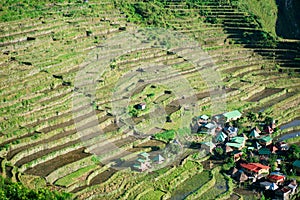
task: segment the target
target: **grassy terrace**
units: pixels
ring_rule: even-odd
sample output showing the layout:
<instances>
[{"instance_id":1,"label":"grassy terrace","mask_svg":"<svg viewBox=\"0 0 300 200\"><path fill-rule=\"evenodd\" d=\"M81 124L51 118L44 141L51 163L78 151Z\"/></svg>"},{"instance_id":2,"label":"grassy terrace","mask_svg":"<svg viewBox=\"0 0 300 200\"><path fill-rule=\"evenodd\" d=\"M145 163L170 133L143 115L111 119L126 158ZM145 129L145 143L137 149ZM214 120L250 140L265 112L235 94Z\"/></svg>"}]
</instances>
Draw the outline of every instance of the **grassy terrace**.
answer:
<instances>
[{"instance_id":1,"label":"grassy terrace","mask_svg":"<svg viewBox=\"0 0 300 200\"><path fill-rule=\"evenodd\" d=\"M9 3L1 4L0 27L0 148L1 174L25 183L29 180L24 177L33 175L33 180L39 178L60 190L71 192L79 199L113 199L117 198L126 199L180 199L184 197L193 199L193 194L200 194L200 198L211 199L218 198L228 190L228 180L217 170L214 174L202 168L202 164L189 157L178 164L147 174L136 173L126 168L120 171L113 169L115 158L128 161L142 151L152 151L154 146L146 145L149 139L133 137L134 132L123 123L116 124L117 118L113 114L112 104L123 101L123 97L113 96L118 81L127 73L140 68L147 70L147 63L170 65L174 69L167 77L151 76L151 84L140 84L135 87L125 84L121 85L121 89L134 90L126 110L138 128L146 133L159 133L162 129L148 129L151 124L151 115L155 114L158 105L165 109L172 121L159 128L177 129L181 123L180 114L184 110L179 103L180 97L165 93L183 77L194 91L201 112L210 114L209 88L205 80L186 59L157 48L151 48L130 52L114 59L95 85L95 98L88 105L92 110L84 111L87 105L74 106L73 95L77 93L75 78L80 69L91 61L87 59L90 52L103 44L107 39L136 26L144 26L149 23L185 34L196 40L215 63L220 74L227 94L227 109L254 110L262 110L266 114L271 114L283 124L299 117L299 45L295 42L275 41L274 30L268 26L272 22L260 20L264 11L254 13L252 4L243 5L226 3L220 6L217 0L195 1L175 1L157 2L149 5L151 9L137 1L126 1L125 6L120 6L120 1L103 1L89 0L88 4L77 1L44 1L33 1L29 4L24 1L15 2L12 7ZM92 155L101 146L110 145L105 142L110 142L126 152L118 151L100 151L102 158L108 160L103 164ZM134 106L142 101L147 103L146 109L137 113L136 117L131 116ZM207 63L205 59L200 62L201 67ZM138 76L132 79L139 82ZM104 133L99 134L100 128ZM91 94L84 94L87 98Z\"/></svg>"}]
</instances>

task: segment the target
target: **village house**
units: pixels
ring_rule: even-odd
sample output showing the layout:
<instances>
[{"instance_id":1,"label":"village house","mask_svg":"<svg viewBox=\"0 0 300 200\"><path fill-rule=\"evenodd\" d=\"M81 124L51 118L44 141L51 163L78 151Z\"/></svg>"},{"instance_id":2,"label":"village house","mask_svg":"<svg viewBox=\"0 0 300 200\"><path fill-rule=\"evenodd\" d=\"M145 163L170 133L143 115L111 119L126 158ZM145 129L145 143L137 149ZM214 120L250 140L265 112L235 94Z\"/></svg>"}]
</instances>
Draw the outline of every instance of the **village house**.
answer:
<instances>
[{"instance_id":1,"label":"village house","mask_svg":"<svg viewBox=\"0 0 300 200\"><path fill-rule=\"evenodd\" d=\"M260 143L256 142L254 142L253 145L254 149L257 150L261 149L262 147Z\"/></svg>"},{"instance_id":2,"label":"village house","mask_svg":"<svg viewBox=\"0 0 300 200\"><path fill-rule=\"evenodd\" d=\"M225 119L225 122L228 122L239 119L242 115L238 110L234 110L234 111L227 112L222 114L222 115Z\"/></svg>"},{"instance_id":3,"label":"village house","mask_svg":"<svg viewBox=\"0 0 300 200\"><path fill-rule=\"evenodd\" d=\"M287 151L289 148L287 143L283 142L277 142L276 145L277 148L282 151Z\"/></svg>"},{"instance_id":4,"label":"village house","mask_svg":"<svg viewBox=\"0 0 300 200\"><path fill-rule=\"evenodd\" d=\"M269 156L271 153L270 149L266 148L261 148L258 150L258 154L261 155Z\"/></svg>"},{"instance_id":5,"label":"village house","mask_svg":"<svg viewBox=\"0 0 300 200\"><path fill-rule=\"evenodd\" d=\"M290 188L286 186L284 187L279 190L275 191L275 198L278 199L285 200L289 200L290 198L291 190L292 192L291 188Z\"/></svg>"},{"instance_id":6,"label":"village house","mask_svg":"<svg viewBox=\"0 0 300 200\"><path fill-rule=\"evenodd\" d=\"M140 158L139 158L135 161L137 161L137 163L133 165L133 169L134 168L139 171L142 172L143 172L149 169L151 166L150 162L142 159Z\"/></svg>"},{"instance_id":7,"label":"village house","mask_svg":"<svg viewBox=\"0 0 300 200\"><path fill-rule=\"evenodd\" d=\"M225 145L225 152L230 155L231 152L234 151L233 148L232 148L229 146Z\"/></svg>"},{"instance_id":8,"label":"village house","mask_svg":"<svg viewBox=\"0 0 300 200\"><path fill-rule=\"evenodd\" d=\"M237 137L239 136L231 138L230 142L228 142L227 141L226 146L228 146L235 150L240 150L244 148L245 146L245 141L246 141L245 137Z\"/></svg>"},{"instance_id":9,"label":"village house","mask_svg":"<svg viewBox=\"0 0 300 200\"><path fill-rule=\"evenodd\" d=\"M140 110L144 110L146 107L146 103L142 102L144 103L140 103L136 105L136 108Z\"/></svg>"},{"instance_id":10,"label":"village house","mask_svg":"<svg viewBox=\"0 0 300 200\"><path fill-rule=\"evenodd\" d=\"M297 185L298 187L296 180L292 180L288 185L289 189L290 187L292 191L291 190L291 195L295 194L297 189Z\"/></svg>"},{"instance_id":11,"label":"village house","mask_svg":"<svg viewBox=\"0 0 300 200\"><path fill-rule=\"evenodd\" d=\"M268 166L263 165L259 163L241 163L240 165L243 170L247 173L253 175L253 176L258 178L258 179L264 176L265 175L269 174L269 171L270 167Z\"/></svg>"},{"instance_id":12,"label":"village house","mask_svg":"<svg viewBox=\"0 0 300 200\"><path fill-rule=\"evenodd\" d=\"M224 132L227 133L230 138L237 136L238 130L238 128L232 126L228 126L224 128Z\"/></svg>"},{"instance_id":13,"label":"village house","mask_svg":"<svg viewBox=\"0 0 300 200\"><path fill-rule=\"evenodd\" d=\"M150 161L149 155L150 156L147 152L143 152L141 153L137 156L141 159L148 161Z\"/></svg>"},{"instance_id":14,"label":"village house","mask_svg":"<svg viewBox=\"0 0 300 200\"><path fill-rule=\"evenodd\" d=\"M272 154L275 154L278 150L278 148L274 145L272 144L271 146L270 144L268 148Z\"/></svg>"},{"instance_id":15,"label":"village house","mask_svg":"<svg viewBox=\"0 0 300 200\"><path fill-rule=\"evenodd\" d=\"M271 173L267 178L268 180L272 182L278 184L276 185L281 185L283 184L285 180L285 176L277 174Z\"/></svg>"},{"instance_id":16,"label":"village house","mask_svg":"<svg viewBox=\"0 0 300 200\"><path fill-rule=\"evenodd\" d=\"M157 164L162 164L165 160L166 159L159 154L153 158L153 162Z\"/></svg>"},{"instance_id":17,"label":"village house","mask_svg":"<svg viewBox=\"0 0 300 200\"><path fill-rule=\"evenodd\" d=\"M256 138L260 137L260 135L256 129L255 128L253 129L252 130L249 135L250 138Z\"/></svg>"},{"instance_id":18,"label":"village house","mask_svg":"<svg viewBox=\"0 0 300 200\"><path fill-rule=\"evenodd\" d=\"M221 131L221 132L218 133L215 139L217 143L218 142L221 143L225 141L227 137L227 135Z\"/></svg>"},{"instance_id":19,"label":"village house","mask_svg":"<svg viewBox=\"0 0 300 200\"><path fill-rule=\"evenodd\" d=\"M201 149L203 149L210 153L212 153L214 148L216 147L214 143L210 142L202 142L201 145Z\"/></svg>"},{"instance_id":20,"label":"village house","mask_svg":"<svg viewBox=\"0 0 300 200\"><path fill-rule=\"evenodd\" d=\"M210 122L206 124L203 124L199 127L198 132L202 133L211 134L215 134L215 130L217 127L218 126L214 123Z\"/></svg>"},{"instance_id":21,"label":"village house","mask_svg":"<svg viewBox=\"0 0 300 200\"><path fill-rule=\"evenodd\" d=\"M260 188L261 187L265 190L270 190L274 191L278 189L279 188L277 184L272 182L267 181L264 181L259 183L260 184Z\"/></svg>"},{"instance_id":22,"label":"village house","mask_svg":"<svg viewBox=\"0 0 300 200\"><path fill-rule=\"evenodd\" d=\"M300 160L297 160L293 162L293 167L296 171L296 172L300 174Z\"/></svg>"},{"instance_id":23,"label":"village house","mask_svg":"<svg viewBox=\"0 0 300 200\"><path fill-rule=\"evenodd\" d=\"M284 187L280 189L275 192L275 198L278 199L289 200L297 191L296 192L297 188L297 185L298 187L296 180L292 180L287 186L284 186Z\"/></svg>"},{"instance_id":24,"label":"village house","mask_svg":"<svg viewBox=\"0 0 300 200\"><path fill-rule=\"evenodd\" d=\"M274 131L271 126L266 126L264 130L267 134L272 134Z\"/></svg>"},{"instance_id":25,"label":"village house","mask_svg":"<svg viewBox=\"0 0 300 200\"><path fill-rule=\"evenodd\" d=\"M234 162L235 162L239 161L243 154L243 152L241 151L235 150L231 152L232 157L233 155Z\"/></svg>"},{"instance_id":26,"label":"village house","mask_svg":"<svg viewBox=\"0 0 300 200\"><path fill-rule=\"evenodd\" d=\"M202 124L205 123L207 123L209 118L210 117L206 115L202 115L198 117L198 122Z\"/></svg>"},{"instance_id":27,"label":"village house","mask_svg":"<svg viewBox=\"0 0 300 200\"><path fill-rule=\"evenodd\" d=\"M139 171L142 172L148 170L150 167L151 169L151 161L149 157L151 155L147 154L149 153L143 152L139 154L135 164L133 165L133 169L134 168Z\"/></svg>"},{"instance_id":28,"label":"village house","mask_svg":"<svg viewBox=\"0 0 300 200\"><path fill-rule=\"evenodd\" d=\"M258 141L261 145L266 146L270 145L270 143L271 145L273 140L271 136L267 135L265 136L264 136L258 139Z\"/></svg>"},{"instance_id":29,"label":"village house","mask_svg":"<svg viewBox=\"0 0 300 200\"><path fill-rule=\"evenodd\" d=\"M237 181L241 183L246 181L248 180L248 176L241 170L236 169L238 168L233 168L232 172L231 173L231 177Z\"/></svg>"}]
</instances>

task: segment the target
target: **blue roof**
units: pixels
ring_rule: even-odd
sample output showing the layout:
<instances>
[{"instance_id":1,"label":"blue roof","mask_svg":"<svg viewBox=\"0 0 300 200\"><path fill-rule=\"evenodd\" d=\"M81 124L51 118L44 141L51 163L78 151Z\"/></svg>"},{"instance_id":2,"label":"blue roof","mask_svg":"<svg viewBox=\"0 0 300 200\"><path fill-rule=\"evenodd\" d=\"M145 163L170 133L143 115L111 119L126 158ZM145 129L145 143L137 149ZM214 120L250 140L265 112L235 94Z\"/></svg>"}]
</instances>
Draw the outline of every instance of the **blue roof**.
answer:
<instances>
[{"instance_id":1,"label":"blue roof","mask_svg":"<svg viewBox=\"0 0 300 200\"><path fill-rule=\"evenodd\" d=\"M293 166L300 168L300 160L297 160L293 162Z\"/></svg>"}]
</instances>

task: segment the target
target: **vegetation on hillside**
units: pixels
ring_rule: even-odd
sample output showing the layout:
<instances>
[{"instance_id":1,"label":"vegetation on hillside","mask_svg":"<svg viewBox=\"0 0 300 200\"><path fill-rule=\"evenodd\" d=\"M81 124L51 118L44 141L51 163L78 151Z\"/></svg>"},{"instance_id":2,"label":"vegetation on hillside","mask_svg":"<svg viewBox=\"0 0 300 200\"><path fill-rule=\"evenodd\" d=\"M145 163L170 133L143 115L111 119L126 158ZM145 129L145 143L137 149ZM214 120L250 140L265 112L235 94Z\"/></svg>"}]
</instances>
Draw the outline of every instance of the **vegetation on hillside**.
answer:
<instances>
[{"instance_id":1,"label":"vegetation on hillside","mask_svg":"<svg viewBox=\"0 0 300 200\"><path fill-rule=\"evenodd\" d=\"M277 6L274 0L263 1L239 0L233 0L231 1L220 1L220 6L224 3L229 3L234 6L240 11L246 13L243 20L252 24L257 24L256 31L244 31L240 42L262 46L275 47L276 45L276 31L275 31L277 15ZM176 19L181 17L181 13L171 12L165 7L170 3L162 0L154 0L145 2L131 1L118 0L114 3L126 14L130 22L136 23L148 26L154 26L175 29L177 28L168 23L168 20ZM200 8L200 15L204 16L205 18L204 22L213 24L224 23L216 16L212 15L206 9L202 10L201 7L212 1L192 0L185 1L186 9L192 8L191 9Z\"/></svg>"},{"instance_id":2,"label":"vegetation on hillside","mask_svg":"<svg viewBox=\"0 0 300 200\"><path fill-rule=\"evenodd\" d=\"M21 183L14 183L7 179L4 179L1 175L0 177L0 199L3 200L11 200L9 199L16 200L64 200L71 199L71 195L67 193L60 193L56 191L51 191L48 189L37 189L35 190L24 187Z\"/></svg>"},{"instance_id":3,"label":"vegetation on hillside","mask_svg":"<svg viewBox=\"0 0 300 200\"><path fill-rule=\"evenodd\" d=\"M162 141L166 143L167 143L174 139L175 137L175 131L173 130L168 130L161 133L158 133L153 136L156 139Z\"/></svg>"},{"instance_id":4,"label":"vegetation on hillside","mask_svg":"<svg viewBox=\"0 0 300 200\"><path fill-rule=\"evenodd\" d=\"M232 0L232 4L236 6L241 10L249 13L253 19L255 19L262 29L269 33L273 36L276 36L276 30L275 32L277 17L278 11L277 7L276 2L275 0L265 0L261 1L253 0Z\"/></svg>"}]
</instances>

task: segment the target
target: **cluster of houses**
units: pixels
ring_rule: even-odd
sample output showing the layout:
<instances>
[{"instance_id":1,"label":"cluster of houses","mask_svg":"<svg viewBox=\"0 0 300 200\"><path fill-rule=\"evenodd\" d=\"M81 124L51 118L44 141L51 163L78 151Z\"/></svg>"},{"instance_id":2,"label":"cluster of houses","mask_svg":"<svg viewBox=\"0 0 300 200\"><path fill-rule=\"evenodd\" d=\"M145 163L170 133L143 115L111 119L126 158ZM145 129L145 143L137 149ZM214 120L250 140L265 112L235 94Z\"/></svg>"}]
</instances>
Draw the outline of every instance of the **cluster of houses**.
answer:
<instances>
[{"instance_id":1,"label":"cluster of houses","mask_svg":"<svg viewBox=\"0 0 300 200\"><path fill-rule=\"evenodd\" d=\"M251 163L241 162L229 172L232 178L241 183L246 182L251 182L255 184L255 186L263 190L265 194L273 199L280 199L287 200L297 192L297 184L296 180L292 180L288 181L285 175L277 171L273 172L270 172L270 167L266 165L259 163Z\"/></svg>"},{"instance_id":2,"label":"cluster of houses","mask_svg":"<svg viewBox=\"0 0 300 200\"><path fill-rule=\"evenodd\" d=\"M270 193L268 196L275 199L288 199L297 192L297 184L295 180L290 181L286 180L286 176L280 172L281 159L277 159L276 165L277 167L274 172L270 172L270 167L268 161L268 157L272 154L282 153L287 152L289 147L286 143L282 142L273 143L272 133L276 127L276 123L265 124L261 131L258 127L252 128L248 134L242 133L238 135L238 128L231 126L226 123L240 118L242 115L239 111L235 110L235 111L228 112L215 117L210 120L208 116L203 115L198 118L198 132L210 134L214 136L212 141L202 142L201 149L204 149L208 152L213 154L217 148L221 148L225 155L226 156L232 156L236 166L230 171L230 176L240 183L247 182L256 185L266 193ZM241 158L246 151L251 157L255 156L259 158L260 162L248 162ZM300 170L300 160L294 162L293 165L296 169Z\"/></svg>"},{"instance_id":3,"label":"cluster of houses","mask_svg":"<svg viewBox=\"0 0 300 200\"><path fill-rule=\"evenodd\" d=\"M150 154L147 153L147 152L143 152L139 154L133 166L134 169L140 172L143 172L149 170L152 166L152 164L162 164L165 160L165 158L159 154L151 158Z\"/></svg>"}]
</instances>

